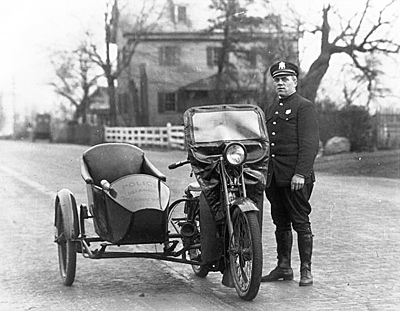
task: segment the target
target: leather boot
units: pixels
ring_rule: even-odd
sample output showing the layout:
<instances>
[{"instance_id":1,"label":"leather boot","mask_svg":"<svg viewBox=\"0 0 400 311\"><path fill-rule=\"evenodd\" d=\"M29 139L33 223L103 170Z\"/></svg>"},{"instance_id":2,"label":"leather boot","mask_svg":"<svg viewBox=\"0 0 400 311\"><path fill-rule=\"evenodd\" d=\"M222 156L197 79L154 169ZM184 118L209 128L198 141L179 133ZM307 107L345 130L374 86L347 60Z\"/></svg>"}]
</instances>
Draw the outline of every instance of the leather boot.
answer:
<instances>
[{"instance_id":1,"label":"leather boot","mask_svg":"<svg viewBox=\"0 0 400 311\"><path fill-rule=\"evenodd\" d=\"M309 233L305 234L298 234L298 245L301 264L300 267L300 273L301 277L300 279L299 286L308 286L313 285L313 277L311 273L311 262L313 243L313 235Z\"/></svg>"},{"instance_id":2,"label":"leather boot","mask_svg":"<svg viewBox=\"0 0 400 311\"><path fill-rule=\"evenodd\" d=\"M281 279L286 280L293 280L293 271L291 267L291 251L293 239L292 235L292 231L284 231L282 232L275 232L276 239L277 245L278 263L276 267L267 275L261 278L261 282L270 282L277 281Z\"/></svg>"}]
</instances>

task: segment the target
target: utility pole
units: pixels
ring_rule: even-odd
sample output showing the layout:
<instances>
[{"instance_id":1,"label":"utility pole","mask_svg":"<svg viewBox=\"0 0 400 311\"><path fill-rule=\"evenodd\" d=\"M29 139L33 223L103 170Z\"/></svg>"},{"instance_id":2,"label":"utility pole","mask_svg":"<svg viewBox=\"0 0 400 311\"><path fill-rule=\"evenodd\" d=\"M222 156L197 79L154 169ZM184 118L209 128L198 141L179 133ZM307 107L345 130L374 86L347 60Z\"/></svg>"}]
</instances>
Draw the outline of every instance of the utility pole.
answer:
<instances>
[{"instance_id":1,"label":"utility pole","mask_svg":"<svg viewBox=\"0 0 400 311\"><path fill-rule=\"evenodd\" d=\"M16 89L15 76L13 76L12 79L12 98L13 116L13 135L14 139L16 139L17 121L17 117L16 100Z\"/></svg>"}]
</instances>

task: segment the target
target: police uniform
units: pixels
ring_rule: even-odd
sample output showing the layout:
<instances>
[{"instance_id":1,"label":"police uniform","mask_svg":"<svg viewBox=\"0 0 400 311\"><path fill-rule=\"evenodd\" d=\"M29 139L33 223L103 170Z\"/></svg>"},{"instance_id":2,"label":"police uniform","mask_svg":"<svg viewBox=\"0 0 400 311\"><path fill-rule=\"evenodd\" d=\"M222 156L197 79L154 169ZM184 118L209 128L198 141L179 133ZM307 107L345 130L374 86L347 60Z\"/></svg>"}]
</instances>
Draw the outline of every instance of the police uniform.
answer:
<instances>
[{"instance_id":1,"label":"police uniform","mask_svg":"<svg viewBox=\"0 0 400 311\"><path fill-rule=\"evenodd\" d=\"M266 195L271 205L271 215L276 228L275 234L277 243L278 265L268 276L263 277L262 281L275 281L279 279L293 280L293 272L291 268L292 227L297 232L301 264L301 270L307 269L311 272L312 235L309 217L311 210L309 200L312 192L315 179L313 167L314 161L317 154L319 141L316 111L313 103L295 92L287 97L281 98L266 110L266 122L270 143L270 155L266 191ZM296 65L284 61L273 65L270 70L272 77L289 75L298 76L298 69ZM300 190L291 191L291 180L294 175L302 176L304 180L304 185ZM305 280L299 285L312 285L312 277L310 273L311 280Z\"/></svg>"}]
</instances>

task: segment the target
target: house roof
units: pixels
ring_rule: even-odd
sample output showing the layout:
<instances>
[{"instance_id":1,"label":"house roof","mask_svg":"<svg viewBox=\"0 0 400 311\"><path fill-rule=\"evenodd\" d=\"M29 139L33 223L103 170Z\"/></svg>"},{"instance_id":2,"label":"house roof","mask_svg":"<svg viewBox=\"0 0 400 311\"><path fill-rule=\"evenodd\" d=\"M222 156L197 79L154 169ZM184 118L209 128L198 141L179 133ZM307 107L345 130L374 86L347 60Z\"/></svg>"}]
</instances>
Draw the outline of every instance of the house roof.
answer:
<instances>
[{"instance_id":1,"label":"house roof","mask_svg":"<svg viewBox=\"0 0 400 311\"><path fill-rule=\"evenodd\" d=\"M218 74L214 74L214 75L207 77L186 85L181 88L182 89L188 91L196 91L203 90L208 91L217 89L217 84ZM221 80L221 84L220 89L230 89L234 88L234 81L226 75L222 75Z\"/></svg>"},{"instance_id":2,"label":"house roof","mask_svg":"<svg viewBox=\"0 0 400 311\"><path fill-rule=\"evenodd\" d=\"M188 91L211 91L217 89L217 85L218 73L213 75L193 82L181 87L181 90ZM237 91L239 89L238 84L232 77L223 74L221 78L221 83L219 89L226 90L233 90ZM255 84L247 86L248 88L253 90L259 87Z\"/></svg>"},{"instance_id":3,"label":"house roof","mask_svg":"<svg viewBox=\"0 0 400 311\"><path fill-rule=\"evenodd\" d=\"M142 41L215 41L220 42L223 40L224 36L222 32L199 31L195 32L153 32L144 34L140 39ZM267 32L252 32L240 33L236 33L237 37L242 37L245 35L247 39L251 39L255 41L260 40L268 40L277 35L277 33ZM135 33L130 32L126 32L122 34L125 37L134 37ZM231 34L235 35L235 33Z\"/></svg>"}]
</instances>

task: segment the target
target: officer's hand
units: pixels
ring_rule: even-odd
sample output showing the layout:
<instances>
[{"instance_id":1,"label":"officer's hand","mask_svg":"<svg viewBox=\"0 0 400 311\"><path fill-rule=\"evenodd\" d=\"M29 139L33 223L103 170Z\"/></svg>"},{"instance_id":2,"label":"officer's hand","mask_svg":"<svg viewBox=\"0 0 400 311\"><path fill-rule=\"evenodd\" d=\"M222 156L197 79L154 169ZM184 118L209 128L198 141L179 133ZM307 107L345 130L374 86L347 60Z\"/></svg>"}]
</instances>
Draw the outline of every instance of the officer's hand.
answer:
<instances>
[{"instance_id":1,"label":"officer's hand","mask_svg":"<svg viewBox=\"0 0 400 311\"><path fill-rule=\"evenodd\" d=\"M299 175L294 175L291 180L291 189L292 191L301 190L299 189L303 188L305 181L304 177L303 177Z\"/></svg>"}]
</instances>

